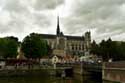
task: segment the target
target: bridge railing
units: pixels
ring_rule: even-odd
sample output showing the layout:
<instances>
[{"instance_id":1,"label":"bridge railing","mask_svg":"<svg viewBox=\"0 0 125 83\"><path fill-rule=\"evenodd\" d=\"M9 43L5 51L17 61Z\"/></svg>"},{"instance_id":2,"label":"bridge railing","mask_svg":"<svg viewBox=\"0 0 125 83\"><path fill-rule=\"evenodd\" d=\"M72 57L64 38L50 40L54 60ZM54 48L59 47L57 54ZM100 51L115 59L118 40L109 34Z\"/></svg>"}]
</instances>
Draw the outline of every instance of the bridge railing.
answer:
<instances>
[{"instance_id":1,"label":"bridge railing","mask_svg":"<svg viewBox=\"0 0 125 83\"><path fill-rule=\"evenodd\" d=\"M96 63L84 62L81 62L73 64L77 67L85 69L89 70L87 69L96 69L101 71L102 67L102 63Z\"/></svg>"},{"instance_id":2,"label":"bridge railing","mask_svg":"<svg viewBox=\"0 0 125 83\"><path fill-rule=\"evenodd\" d=\"M125 61L120 61L118 62L109 62L111 63L107 62L104 62L103 65L104 68L125 68Z\"/></svg>"}]
</instances>

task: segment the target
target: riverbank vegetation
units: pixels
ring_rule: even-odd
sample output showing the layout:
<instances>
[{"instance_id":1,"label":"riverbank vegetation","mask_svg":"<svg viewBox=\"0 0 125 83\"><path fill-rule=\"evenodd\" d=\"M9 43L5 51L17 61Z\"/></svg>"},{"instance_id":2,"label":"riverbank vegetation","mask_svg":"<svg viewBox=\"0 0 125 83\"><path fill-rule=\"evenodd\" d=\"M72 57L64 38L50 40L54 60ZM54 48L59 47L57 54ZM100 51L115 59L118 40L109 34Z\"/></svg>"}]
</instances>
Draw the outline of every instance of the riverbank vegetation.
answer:
<instances>
[{"instance_id":1,"label":"riverbank vegetation","mask_svg":"<svg viewBox=\"0 0 125 83\"><path fill-rule=\"evenodd\" d=\"M41 58L43 56L47 55L49 51L48 49L49 49L47 42L48 41L43 40L39 35L40 34L33 33L25 37L22 43L21 44L21 50L24 54L25 57L34 59Z\"/></svg>"},{"instance_id":2,"label":"riverbank vegetation","mask_svg":"<svg viewBox=\"0 0 125 83\"><path fill-rule=\"evenodd\" d=\"M98 56L103 58L103 61L109 61L107 60L112 59L114 61L120 61L125 60L125 42L119 41L112 41L112 39L110 38L107 40L103 40L98 44L94 41L92 42L91 49L91 53L94 54L98 55Z\"/></svg>"},{"instance_id":3,"label":"riverbank vegetation","mask_svg":"<svg viewBox=\"0 0 125 83\"><path fill-rule=\"evenodd\" d=\"M0 38L0 58L16 58L17 54L17 50L19 45L18 38L12 36L8 37Z\"/></svg>"},{"instance_id":4,"label":"riverbank vegetation","mask_svg":"<svg viewBox=\"0 0 125 83\"><path fill-rule=\"evenodd\" d=\"M0 38L0 59L2 59L13 58L13 59L17 57L18 53L19 52L23 52L24 56L28 59L41 59L39 58L43 57L47 55L50 55L51 53L51 49L49 45L48 46L47 41L43 40L41 36L40 38L40 35L36 33L31 33L31 34L25 37L22 42L19 42L17 37L12 37L14 36Z\"/></svg>"}]
</instances>

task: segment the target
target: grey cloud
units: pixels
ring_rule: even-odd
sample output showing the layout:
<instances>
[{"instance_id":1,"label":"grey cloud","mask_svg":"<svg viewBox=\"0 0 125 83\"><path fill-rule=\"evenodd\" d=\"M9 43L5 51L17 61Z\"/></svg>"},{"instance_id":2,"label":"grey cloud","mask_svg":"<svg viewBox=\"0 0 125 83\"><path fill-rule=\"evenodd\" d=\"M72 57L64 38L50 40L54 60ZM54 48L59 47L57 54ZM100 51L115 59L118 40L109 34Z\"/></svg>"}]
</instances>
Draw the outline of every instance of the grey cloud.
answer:
<instances>
[{"instance_id":1,"label":"grey cloud","mask_svg":"<svg viewBox=\"0 0 125 83\"><path fill-rule=\"evenodd\" d=\"M50 17L43 14L42 15L40 14L33 14L33 20L34 18L33 22L34 21L33 23L38 25L39 27L44 28L44 27L49 28L47 27L51 26L51 22L50 18L47 17Z\"/></svg>"},{"instance_id":2,"label":"grey cloud","mask_svg":"<svg viewBox=\"0 0 125 83\"><path fill-rule=\"evenodd\" d=\"M5 33L14 32L18 32L16 33L20 32L23 32L25 23L23 20L19 20L19 18L16 18L12 17L10 23L9 21L6 25L0 24L0 31Z\"/></svg>"},{"instance_id":3,"label":"grey cloud","mask_svg":"<svg viewBox=\"0 0 125 83\"><path fill-rule=\"evenodd\" d=\"M54 9L59 5L63 4L64 2L64 0L48 0L50 1L44 0L37 0L35 4L34 3L34 8L37 10L50 9Z\"/></svg>"},{"instance_id":4,"label":"grey cloud","mask_svg":"<svg viewBox=\"0 0 125 83\"><path fill-rule=\"evenodd\" d=\"M120 8L124 3L125 5L125 1L123 0L78 0L77 2L74 0L74 4L73 2L72 7L75 6L74 9L71 10L72 13L71 16L68 17L64 19L65 22L64 23L65 27L67 27L66 31L70 33L70 32L74 33L80 29L79 33L80 33L88 28L88 30L91 29L96 29L96 33L100 35L103 34L107 33L112 33L112 35L111 36L124 33L125 31L125 19L122 18L124 18L123 13L125 12L121 12ZM110 34L107 34L107 35L108 36ZM118 31L117 33L115 32ZM97 34L96 36L98 36ZM66 19L68 20L65 20ZM71 29L72 28L74 29Z\"/></svg>"},{"instance_id":5,"label":"grey cloud","mask_svg":"<svg viewBox=\"0 0 125 83\"><path fill-rule=\"evenodd\" d=\"M0 30L5 33L12 32L18 33L22 33L26 31L24 30L29 30L29 31L34 29L37 28L41 28L42 31L42 28L46 28L44 27L48 28L49 24L50 26L51 20L48 19L47 16L39 14L35 14L23 13L22 14L16 13L11 13L11 20L8 24L4 25L1 26Z\"/></svg>"},{"instance_id":6,"label":"grey cloud","mask_svg":"<svg viewBox=\"0 0 125 83\"><path fill-rule=\"evenodd\" d=\"M54 9L59 5L63 4L64 2L64 0L57 0L59 1L55 0L33 0L35 1L31 0L7 0L3 3L5 4L3 8L6 10L13 12L25 12L23 11L28 10L29 5L31 8L34 8L34 10L43 10L50 9ZM31 3L32 1L32 5Z\"/></svg>"},{"instance_id":7,"label":"grey cloud","mask_svg":"<svg viewBox=\"0 0 125 83\"><path fill-rule=\"evenodd\" d=\"M35 0L35 2L31 4L30 2L29 2L28 3L24 1L30 1L32 0L22 0L22 2L19 0L5 0L5 1L1 3L4 5L0 5L2 8L2 12L6 11L9 15L10 19L10 21L5 24L5 25L1 23L0 24L0 32L7 33L12 33L10 32L17 33L23 33L27 30L30 30L28 31L38 28L42 30L42 28L49 28L50 25L51 27L51 23L52 19L51 21L50 17L52 13L51 11L49 12L47 12L45 11L47 9L48 11L49 6L53 4L54 6L55 4L55 7L59 4L63 3L63 0L59 0L59 2L57 5L56 0L49 0L51 1L43 0ZM38 11L35 8L33 13L32 11L31 13L32 7L33 9L35 5L38 5L39 6L41 7L39 8L46 9L43 11L44 10L40 10L45 13L42 13ZM46 6L44 7L41 6L40 5L40 4ZM1 19L1 20L5 20L3 19L5 18ZM6 16L5 14L4 16ZM50 14L47 14L48 13Z\"/></svg>"},{"instance_id":8,"label":"grey cloud","mask_svg":"<svg viewBox=\"0 0 125 83\"><path fill-rule=\"evenodd\" d=\"M64 18L62 22L64 26L65 28L66 26L65 32L71 34L72 34L75 33L73 34L80 32L86 28L88 27L84 25L82 20L77 17L70 17L68 18Z\"/></svg>"},{"instance_id":9,"label":"grey cloud","mask_svg":"<svg viewBox=\"0 0 125 83\"><path fill-rule=\"evenodd\" d=\"M3 3L4 5L3 9L6 10L7 10L11 12L16 12L21 13L19 12L24 12L27 8L22 5L21 6L20 0L5 0L7 1Z\"/></svg>"},{"instance_id":10,"label":"grey cloud","mask_svg":"<svg viewBox=\"0 0 125 83\"><path fill-rule=\"evenodd\" d=\"M95 38L99 39L104 38L110 36L116 38L116 35L120 35L124 33L125 31L125 14L124 9L121 10L122 5L125 4L125 0L76 0L69 0L69 4L70 2L73 4L69 5L65 4L66 1L64 0L0 0L0 8L2 8L2 10L0 10L0 14L1 13L5 11L7 12L9 16L8 15L9 20L8 21L6 20L0 21L0 32L8 33L13 32L18 34L19 33L24 33L29 30L29 32L38 29L36 30L50 29L50 28L55 26L56 28L56 24L53 24L54 19L54 15L53 15L56 9L57 7L57 9L61 6L65 8L69 8L67 12L65 12L69 15L60 18L62 27L60 28L63 28L66 34L76 34L80 33L82 35L85 31L90 30L95 30L95 33L92 35L94 39ZM1 20L7 18L0 18ZM3 16L4 16L6 17L7 16L3 14ZM65 13L63 10L62 13Z\"/></svg>"}]
</instances>

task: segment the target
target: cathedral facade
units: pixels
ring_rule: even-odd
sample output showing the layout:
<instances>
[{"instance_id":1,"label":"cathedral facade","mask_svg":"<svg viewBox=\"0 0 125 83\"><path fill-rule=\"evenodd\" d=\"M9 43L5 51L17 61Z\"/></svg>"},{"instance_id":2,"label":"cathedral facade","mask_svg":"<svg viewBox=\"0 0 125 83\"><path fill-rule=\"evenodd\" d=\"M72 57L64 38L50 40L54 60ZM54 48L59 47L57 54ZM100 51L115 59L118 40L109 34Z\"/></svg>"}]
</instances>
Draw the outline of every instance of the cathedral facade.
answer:
<instances>
[{"instance_id":1,"label":"cathedral facade","mask_svg":"<svg viewBox=\"0 0 125 83\"><path fill-rule=\"evenodd\" d=\"M50 34L40 34L40 35L43 39L47 41L48 45L51 47L52 51L52 53L53 55L62 56L68 55L73 56L81 56L86 55L88 54L90 50L91 40L91 34L90 32L86 32L84 36L76 36L64 35L63 32L60 31L59 18L58 16L57 24L56 35Z\"/></svg>"}]
</instances>

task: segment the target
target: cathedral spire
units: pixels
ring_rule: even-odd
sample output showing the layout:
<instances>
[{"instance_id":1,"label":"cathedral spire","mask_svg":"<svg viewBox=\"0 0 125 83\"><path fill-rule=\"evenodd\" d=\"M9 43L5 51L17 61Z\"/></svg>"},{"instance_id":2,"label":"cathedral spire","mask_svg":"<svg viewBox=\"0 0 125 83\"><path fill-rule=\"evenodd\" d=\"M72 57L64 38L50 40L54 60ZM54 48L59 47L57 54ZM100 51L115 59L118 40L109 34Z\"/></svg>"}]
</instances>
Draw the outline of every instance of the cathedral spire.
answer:
<instances>
[{"instance_id":1,"label":"cathedral spire","mask_svg":"<svg viewBox=\"0 0 125 83\"><path fill-rule=\"evenodd\" d=\"M61 34L60 33L60 29L59 20L59 15L57 18L57 35Z\"/></svg>"}]
</instances>

